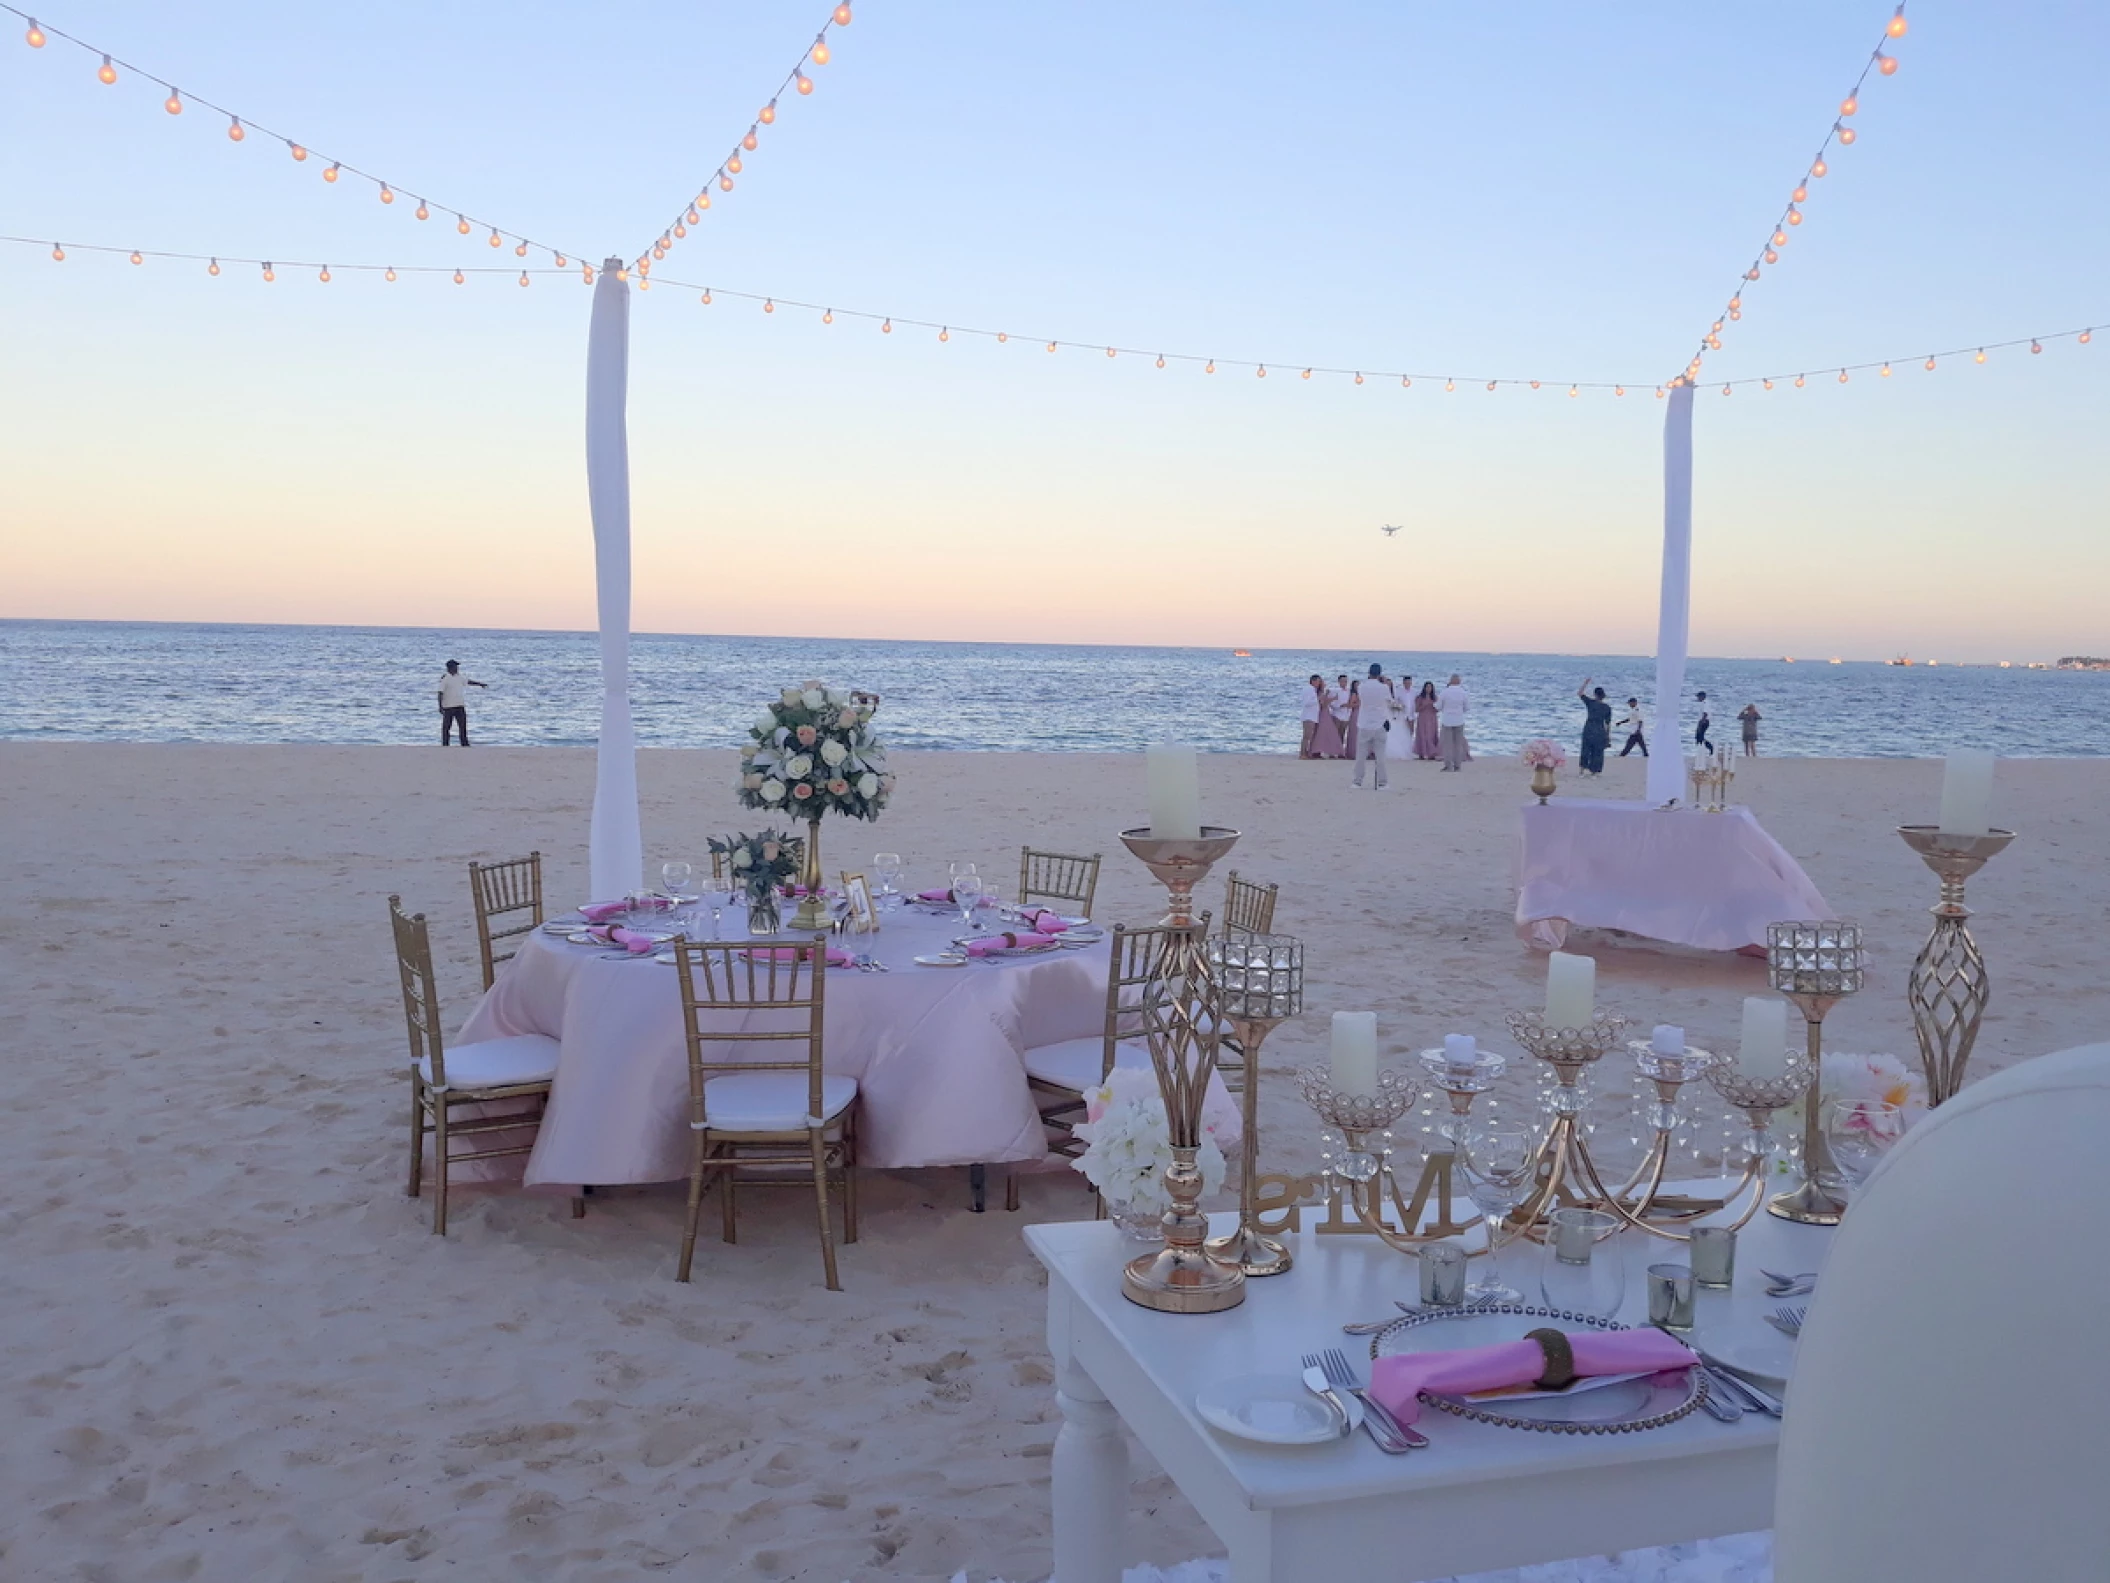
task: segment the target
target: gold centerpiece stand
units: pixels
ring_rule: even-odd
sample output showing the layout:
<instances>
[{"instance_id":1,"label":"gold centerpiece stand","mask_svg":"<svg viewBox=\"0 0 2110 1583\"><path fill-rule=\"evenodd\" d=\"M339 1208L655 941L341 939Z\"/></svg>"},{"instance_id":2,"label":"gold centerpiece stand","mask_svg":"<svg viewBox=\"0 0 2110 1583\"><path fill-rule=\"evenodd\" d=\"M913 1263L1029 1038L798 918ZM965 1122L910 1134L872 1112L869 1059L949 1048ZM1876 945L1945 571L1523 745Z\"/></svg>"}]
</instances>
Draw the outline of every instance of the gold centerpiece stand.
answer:
<instances>
[{"instance_id":1,"label":"gold centerpiece stand","mask_svg":"<svg viewBox=\"0 0 2110 1583\"><path fill-rule=\"evenodd\" d=\"M1219 1053L1218 991L1205 940L1193 914L1192 889L1237 842L1239 831L1204 825L1197 837L1156 837L1147 827L1121 832L1123 843L1168 890L1169 904L1160 958L1139 1010L1167 1118L1172 1161L1163 1174L1172 1206L1164 1215L1165 1248L1130 1260L1123 1271L1123 1295L1140 1306L1171 1313L1217 1313L1244 1302L1246 1276L1238 1264L1215 1258L1206 1250L1207 1218L1198 1208L1202 1180L1197 1166L1202 1102Z\"/></svg>"},{"instance_id":2,"label":"gold centerpiece stand","mask_svg":"<svg viewBox=\"0 0 2110 1583\"><path fill-rule=\"evenodd\" d=\"M804 891L789 927L796 932L812 932L826 929L831 922L823 899L820 860L820 820L816 817L808 821L808 832L803 844L801 865L797 884Z\"/></svg>"},{"instance_id":3,"label":"gold centerpiece stand","mask_svg":"<svg viewBox=\"0 0 2110 1583\"><path fill-rule=\"evenodd\" d=\"M1807 1062L1813 1075L1804 1100L1802 1153L1803 1181L1794 1189L1773 1199L1768 1207L1770 1214L1804 1224L1837 1225L1846 1206L1824 1184L1839 1178L1826 1141L1822 1115L1822 1023L1829 1009L1864 986L1864 957L1860 929L1850 922L1820 921L1769 924L1767 950L1769 985L1798 1005L1807 1026Z\"/></svg>"},{"instance_id":4,"label":"gold centerpiece stand","mask_svg":"<svg viewBox=\"0 0 2110 1583\"><path fill-rule=\"evenodd\" d=\"M1303 1008L1303 947L1300 941L1285 935L1231 934L1206 941L1205 952L1216 988L1216 1019L1235 1033L1243 1061L1240 1217L1237 1230L1204 1244L1209 1256L1237 1266L1248 1278L1286 1273L1294 1260L1285 1245L1258 1230L1258 1132L1259 1052L1264 1039L1283 1022L1300 1014Z\"/></svg>"},{"instance_id":5,"label":"gold centerpiece stand","mask_svg":"<svg viewBox=\"0 0 2110 1583\"><path fill-rule=\"evenodd\" d=\"M1966 923L1971 911L1964 903L1966 881L2015 839L2012 831L1997 829L1978 835L1953 834L1931 825L1900 825L1899 834L1940 878L1940 899L1932 911L1936 923L1914 962L1909 979L1909 997L1932 1107L1940 1105L1957 1092L1991 993L1984 959Z\"/></svg>"}]
</instances>

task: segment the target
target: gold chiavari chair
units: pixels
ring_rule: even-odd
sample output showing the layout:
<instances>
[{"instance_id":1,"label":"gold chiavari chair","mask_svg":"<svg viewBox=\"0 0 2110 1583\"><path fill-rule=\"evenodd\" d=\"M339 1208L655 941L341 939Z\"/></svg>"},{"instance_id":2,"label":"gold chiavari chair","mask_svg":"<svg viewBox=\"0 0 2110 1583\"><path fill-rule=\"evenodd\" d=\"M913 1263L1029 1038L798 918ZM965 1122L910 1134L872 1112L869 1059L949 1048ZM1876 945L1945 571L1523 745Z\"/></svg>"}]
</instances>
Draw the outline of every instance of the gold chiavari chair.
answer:
<instances>
[{"instance_id":1,"label":"gold chiavari chair","mask_svg":"<svg viewBox=\"0 0 2110 1583\"><path fill-rule=\"evenodd\" d=\"M720 1185L723 1241L736 1242L736 1185L740 1167L810 1166L827 1288L840 1291L828 1202L829 1177L837 1176L843 1199L843 1242L856 1242L856 1080L824 1072L825 939L760 944L674 941L689 1059L692 1150L688 1203L677 1280L689 1282L703 1193L713 1174ZM739 1059L734 1047L754 1049L785 1045L785 1059Z\"/></svg>"},{"instance_id":2,"label":"gold chiavari chair","mask_svg":"<svg viewBox=\"0 0 2110 1583\"><path fill-rule=\"evenodd\" d=\"M1100 853L1086 856L1040 851L1027 847L1022 849L1018 904L1024 906L1034 901L1075 903L1081 915L1090 916L1102 859Z\"/></svg>"},{"instance_id":3,"label":"gold chiavari chair","mask_svg":"<svg viewBox=\"0 0 2110 1583\"><path fill-rule=\"evenodd\" d=\"M1278 884L1262 885L1240 878L1238 871L1232 870L1227 875L1226 904L1222 933L1254 935L1271 933L1279 888ZM1234 1034L1226 1028L1221 1037L1222 1052L1228 1058L1221 1069L1226 1087L1232 1093L1242 1092L1244 1078L1243 1051Z\"/></svg>"},{"instance_id":4,"label":"gold chiavari chair","mask_svg":"<svg viewBox=\"0 0 2110 1583\"><path fill-rule=\"evenodd\" d=\"M471 862L469 866L485 989L492 987L498 966L517 953L519 940L544 923L544 913L540 854L538 850L527 857L487 864Z\"/></svg>"},{"instance_id":5,"label":"gold chiavari chair","mask_svg":"<svg viewBox=\"0 0 2110 1583\"><path fill-rule=\"evenodd\" d=\"M1100 1034L1027 1049L1023 1054L1028 1081L1053 1153L1074 1159L1085 1147L1073 1134L1085 1111L1084 1091L1105 1082L1117 1065L1150 1068L1147 1001L1168 930L1164 925L1136 927L1114 926L1103 1022ZM1006 1209L1019 1208L1016 1172L1007 1181ZM1206 912L1199 916L1198 925L1206 934L1210 919ZM1103 1218L1103 1202L1094 1211Z\"/></svg>"},{"instance_id":6,"label":"gold chiavari chair","mask_svg":"<svg viewBox=\"0 0 2110 1583\"><path fill-rule=\"evenodd\" d=\"M421 1195L425 1133L433 1133L435 1189L433 1233L446 1234L450 1167L455 1163L529 1153L532 1142L506 1144L488 1149L455 1151L454 1140L536 1128L549 1098L559 1054L558 1040L540 1035L517 1035L445 1048L427 924L424 914L405 915L398 895L389 896L389 909L409 1035L412 1094L412 1133L407 1195ZM456 1106L537 1101L535 1107L457 1119L452 1113ZM583 1197L572 1198L573 1218L584 1216Z\"/></svg>"}]
</instances>

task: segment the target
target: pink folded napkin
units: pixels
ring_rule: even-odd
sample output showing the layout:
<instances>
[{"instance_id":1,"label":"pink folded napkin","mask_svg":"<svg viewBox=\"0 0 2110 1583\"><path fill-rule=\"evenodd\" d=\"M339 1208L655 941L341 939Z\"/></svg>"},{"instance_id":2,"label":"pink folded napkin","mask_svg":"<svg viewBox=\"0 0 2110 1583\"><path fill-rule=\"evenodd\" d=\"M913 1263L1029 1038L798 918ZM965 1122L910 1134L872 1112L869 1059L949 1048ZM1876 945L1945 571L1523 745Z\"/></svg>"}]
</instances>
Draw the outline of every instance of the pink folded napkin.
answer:
<instances>
[{"instance_id":1,"label":"pink folded napkin","mask_svg":"<svg viewBox=\"0 0 2110 1583\"><path fill-rule=\"evenodd\" d=\"M622 946L633 954L641 954L652 951L658 942L647 935L635 932L619 926L604 925L591 928L586 931L589 935L612 945Z\"/></svg>"},{"instance_id":2,"label":"pink folded napkin","mask_svg":"<svg viewBox=\"0 0 2110 1583\"><path fill-rule=\"evenodd\" d=\"M1023 910L1020 914L1020 921L1029 928L1041 934L1052 935L1064 932L1071 926L1062 916L1052 910L1034 908Z\"/></svg>"},{"instance_id":3,"label":"pink folded napkin","mask_svg":"<svg viewBox=\"0 0 2110 1583\"><path fill-rule=\"evenodd\" d=\"M796 960L796 951L787 947L770 948L752 948L741 953L753 961L769 961L790 962ZM826 951L827 965L833 967L847 967L854 964L854 956L851 952L830 946Z\"/></svg>"},{"instance_id":4,"label":"pink folded napkin","mask_svg":"<svg viewBox=\"0 0 2110 1583\"><path fill-rule=\"evenodd\" d=\"M1537 1340L1527 1338L1499 1345L1381 1357L1372 1364L1371 1394L1401 1423L1413 1423L1420 1414L1419 1392L1456 1396L1530 1384L1546 1374L1546 1352ZM1655 1328L1567 1333L1576 1376L1670 1372L1694 1366L1699 1360L1685 1345Z\"/></svg>"},{"instance_id":5,"label":"pink folded napkin","mask_svg":"<svg viewBox=\"0 0 2110 1583\"><path fill-rule=\"evenodd\" d=\"M984 956L1019 947L1054 945L1060 943L1055 936L1031 932L1008 932L1001 934L968 941L964 948L969 956Z\"/></svg>"},{"instance_id":6,"label":"pink folded napkin","mask_svg":"<svg viewBox=\"0 0 2110 1583\"><path fill-rule=\"evenodd\" d=\"M579 912L589 923L600 924L633 910L629 902L618 901L609 903L591 904L580 907ZM671 899L655 897L644 905L649 910L665 910L675 905Z\"/></svg>"},{"instance_id":7,"label":"pink folded napkin","mask_svg":"<svg viewBox=\"0 0 2110 1583\"><path fill-rule=\"evenodd\" d=\"M934 889L916 893L914 900L935 905L950 906L958 905L958 899L950 889ZM1001 904L997 898L986 896L979 896L974 903L977 908L997 906Z\"/></svg>"}]
</instances>

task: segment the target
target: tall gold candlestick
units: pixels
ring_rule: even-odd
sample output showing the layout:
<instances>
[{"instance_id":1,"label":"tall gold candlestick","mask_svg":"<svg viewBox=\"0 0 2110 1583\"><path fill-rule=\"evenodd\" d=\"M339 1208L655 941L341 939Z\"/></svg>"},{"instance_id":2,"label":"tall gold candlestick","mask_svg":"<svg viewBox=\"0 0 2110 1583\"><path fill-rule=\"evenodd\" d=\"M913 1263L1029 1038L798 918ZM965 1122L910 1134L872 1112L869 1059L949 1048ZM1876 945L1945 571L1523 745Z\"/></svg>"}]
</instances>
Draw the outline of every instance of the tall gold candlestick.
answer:
<instances>
[{"instance_id":1,"label":"tall gold candlestick","mask_svg":"<svg viewBox=\"0 0 2110 1583\"><path fill-rule=\"evenodd\" d=\"M1908 992L1931 1103L1937 1106L1957 1092L1991 994L1985 961L1967 925L1970 910L1964 903L1966 881L2014 839L2013 831L1993 830L1981 835L1952 834L1931 826L1899 826L1899 834L1941 879L1940 898L1932 912L1936 921L1911 970Z\"/></svg>"},{"instance_id":2,"label":"tall gold candlestick","mask_svg":"<svg viewBox=\"0 0 2110 1583\"><path fill-rule=\"evenodd\" d=\"M1768 925L1768 983L1798 1006L1805 1020L1810 1083L1803 1100L1802 1183L1768 1203L1769 1214L1805 1224L1836 1225L1846 1206L1824 1184L1839 1177L1827 1144L1822 1115L1822 1026L1825 1016L1841 999L1859 992L1864 982L1864 956L1860 928L1849 922L1817 920Z\"/></svg>"}]
</instances>

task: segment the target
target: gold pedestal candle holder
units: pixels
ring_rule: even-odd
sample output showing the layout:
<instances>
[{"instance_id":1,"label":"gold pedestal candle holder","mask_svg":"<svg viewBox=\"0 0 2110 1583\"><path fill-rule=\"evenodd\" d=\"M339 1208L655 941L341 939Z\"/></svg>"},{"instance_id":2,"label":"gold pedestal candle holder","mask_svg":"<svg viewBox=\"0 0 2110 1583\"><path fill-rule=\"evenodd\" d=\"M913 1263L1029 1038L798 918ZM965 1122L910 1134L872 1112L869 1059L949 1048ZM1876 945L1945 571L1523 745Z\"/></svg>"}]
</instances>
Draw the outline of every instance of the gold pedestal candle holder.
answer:
<instances>
[{"instance_id":1,"label":"gold pedestal candle holder","mask_svg":"<svg viewBox=\"0 0 2110 1583\"><path fill-rule=\"evenodd\" d=\"M1782 1199L1767 1200L1765 1188L1772 1147L1773 1114L1820 1091L1818 1062L1792 1049L1786 1051L1783 1071L1775 1076L1754 1077L1724 1062L1717 1062L1707 1073L1708 1081L1729 1104L1744 1111L1750 1131L1749 1154L1742 1179L1726 1201L1733 1201L1747 1183L1756 1183L1751 1202L1733 1224L1739 1230L1753 1218L1762 1203L1771 1213L1795 1220L1780 1207Z\"/></svg>"},{"instance_id":2,"label":"gold pedestal candle holder","mask_svg":"<svg viewBox=\"0 0 2110 1583\"><path fill-rule=\"evenodd\" d=\"M1433 1087L1446 1094L1451 1113L1436 1126L1443 1145L1429 1149L1413 1193L1401 1211L1411 1230L1419 1230L1431 1198L1435 1199L1436 1219L1422 1234L1437 1238L1460 1235L1471 1226L1452 1220L1458 1149L1469 1126L1472 1103L1478 1095L1491 1089L1506 1067L1506 1059L1498 1053L1477 1050L1471 1063L1454 1062L1442 1047L1422 1051L1418 1058Z\"/></svg>"},{"instance_id":3,"label":"gold pedestal candle holder","mask_svg":"<svg viewBox=\"0 0 2110 1583\"><path fill-rule=\"evenodd\" d=\"M1214 1258L1236 1266L1248 1277L1264 1277L1288 1271L1293 1257L1282 1243L1262 1233L1257 1227L1259 1050L1266 1037L1284 1021L1301 1014L1303 991L1303 945L1288 935L1237 935L1219 936L1206 942L1205 953L1215 982L1217 1019L1235 1034L1243 1059L1240 1219L1235 1232L1205 1242L1205 1250Z\"/></svg>"},{"instance_id":4,"label":"gold pedestal candle holder","mask_svg":"<svg viewBox=\"0 0 2110 1583\"><path fill-rule=\"evenodd\" d=\"M1846 1206L1825 1184L1839 1178L1824 1132L1822 1113L1822 1022L1831 1008L1863 987L1865 962L1860 928L1851 922L1819 920L1772 924L1767 927L1768 984L1796 1004L1806 1022L1807 1060L1811 1076L1804 1102L1801 1184L1771 1201L1768 1212L1802 1224L1837 1225Z\"/></svg>"},{"instance_id":5,"label":"gold pedestal candle holder","mask_svg":"<svg viewBox=\"0 0 2110 1583\"><path fill-rule=\"evenodd\" d=\"M1930 825L1899 826L1899 834L1940 878L1940 900L1932 910L1936 923L1914 962L1909 979L1909 998L1932 1107L1939 1105L1957 1093L1989 999L1989 979L1983 957L1967 925L1970 910L1965 905L1965 882L2014 839L2014 832L1996 829L1979 835L1954 834Z\"/></svg>"},{"instance_id":6,"label":"gold pedestal candle holder","mask_svg":"<svg viewBox=\"0 0 2110 1583\"><path fill-rule=\"evenodd\" d=\"M798 883L804 893L789 925L794 931L804 932L823 930L829 926L830 920L823 900L820 861L820 821L816 818L808 821L809 828L804 843Z\"/></svg>"},{"instance_id":7,"label":"gold pedestal candle holder","mask_svg":"<svg viewBox=\"0 0 2110 1583\"><path fill-rule=\"evenodd\" d=\"M1206 1249L1207 1219L1198 1206L1203 1183L1196 1162L1203 1100L1219 1051L1216 983L1203 936L1193 919L1192 888L1239 839L1235 830L1206 826L1199 838L1155 837L1146 829L1121 832L1123 842L1168 889L1170 903L1163 946L1139 1011L1166 1112L1172 1159L1163 1176L1172 1205L1163 1215L1166 1247L1129 1261L1123 1272L1123 1294L1132 1302L1165 1313L1209 1313L1233 1308L1245 1300L1245 1275L1237 1264L1213 1258Z\"/></svg>"},{"instance_id":8,"label":"gold pedestal candle holder","mask_svg":"<svg viewBox=\"0 0 2110 1583\"><path fill-rule=\"evenodd\" d=\"M1307 1067L1295 1075L1300 1092L1325 1126L1340 1133L1346 1146L1338 1156L1327 1155L1323 1175L1328 1213L1319 1233L1372 1233L1402 1252L1434 1238L1419 1235L1400 1204L1389 1166L1389 1148L1373 1153L1368 1146L1371 1132L1383 1133L1413 1106L1416 1095L1410 1078L1394 1071L1378 1071L1374 1095L1348 1095L1333 1089L1329 1072ZM1384 1205L1389 1186L1402 1222L1397 1229L1386 1225Z\"/></svg>"},{"instance_id":9,"label":"gold pedestal candle holder","mask_svg":"<svg viewBox=\"0 0 2110 1583\"><path fill-rule=\"evenodd\" d=\"M1554 1208L1569 1205L1601 1207L1600 1200L1610 1198L1588 1164L1578 1123L1586 1101L1581 1086L1582 1074L1619 1040L1628 1023L1623 1014L1595 1011L1588 1026L1550 1027L1539 1012L1510 1012L1504 1019L1513 1037L1530 1054L1554 1067L1556 1082L1549 1100L1554 1117L1540 1148L1533 1192L1510 1215L1514 1225L1530 1227L1542 1220Z\"/></svg>"}]
</instances>

